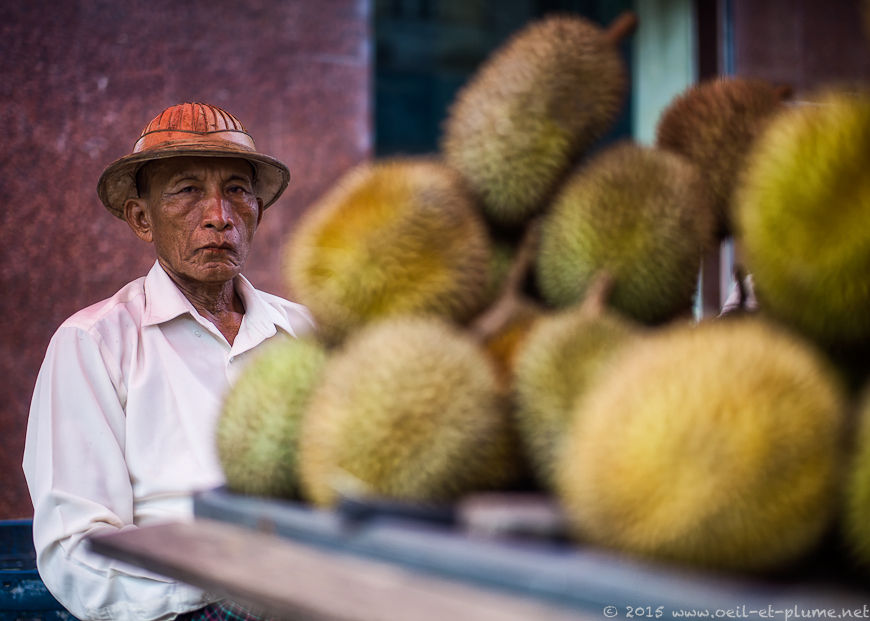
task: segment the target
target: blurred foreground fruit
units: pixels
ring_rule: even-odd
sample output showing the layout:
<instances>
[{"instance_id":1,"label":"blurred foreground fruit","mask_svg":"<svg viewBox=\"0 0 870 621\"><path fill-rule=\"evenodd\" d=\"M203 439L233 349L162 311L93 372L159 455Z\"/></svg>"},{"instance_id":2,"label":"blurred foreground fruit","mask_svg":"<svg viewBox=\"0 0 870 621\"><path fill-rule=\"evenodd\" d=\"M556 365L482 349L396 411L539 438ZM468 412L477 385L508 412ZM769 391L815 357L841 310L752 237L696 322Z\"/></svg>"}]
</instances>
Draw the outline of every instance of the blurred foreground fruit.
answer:
<instances>
[{"instance_id":1,"label":"blurred foreground fruit","mask_svg":"<svg viewBox=\"0 0 870 621\"><path fill-rule=\"evenodd\" d=\"M739 232L745 253L746 268L752 273L761 309L822 344L870 345L870 177L870 94L831 92L808 104L795 107L776 117L759 139L750 156L738 198Z\"/></svg>"},{"instance_id":2,"label":"blurred foreground fruit","mask_svg":"<svg viewBox=\"0 0 870 621\"><path fill-rule=\"evenodd\" d=\"M593 23L575 16L553 16L534 22L519 32L489 58L457 96L445 123L442 150L447 161L464 175L481 199L486 216L497 224L511 226L521 224L544 207L544 203L576 158L609 129L621 110L627 90L626 70L616 43L634 26L634 14L626 14L607 33Z\"/></svg>"},{"instance_id":3,"label":"blurred foreground fruit","mask_svg":"<svg viewBox=\"0 0 870 621\"><path fill-rule=\"evenodd\" d=\"M602 382L581 401L558 470L559 493L576 534L582 540L639 555L709 567L745 570L771 570L796 560L813 548L831 524L838 501L844 429L844 405L841 387L818 353L801 340L757 319L735 319L671 328L634 344Z\"/></svg>"},{"instance_id":4,"label":"blurred foreground fruit","mask_svg":"<svg viewBox=\"0 0 870 621\"><path fill-rule=\"evenodd\" d=\"M660 323L690 310L702 254L712 240L713 216L703 183L696 168L681 157L669 152L622 142L603 151L576 172L561 189L542 225L540 249L536 267L537 282L544 298L555 307L568 306L580 300L594 275L606 270L615 280L609 303L626 316L648 324Z\"/></svg>"},{"instance_id":5,"label":"blurred foreground fruit","mask_svg":"<svg viewBox=\"0 0 870 621\"><path fill-rule=\"evenodd\" d=\"M496 489L514 481L519 469L515 436L508 417L508 410L491 362L472 338L440 319L421 317L398 317L371 324L353 335L329 361L321 383L313 396L303 430L300 465L304 497L318 505L331 506L342 494L381 497L410 501L449 501L475 489Z\"/></svg>"},{"instance_id":6,"label":"blurred foreground fruit","mask_svg":"<svg viewBox=\"0 0 870 621\"><path fill-rule=\"evenodd\" d=\"M637 326L612 312L607 312L588 298L584 303L538 319L530 330L518 352L514 369L514 387L517 425L520 438L538 482L552 489L561 445L573 421L575 402L601 381L615 354L630 344L639 333ZM600 303L604 305L606 293L602 292Z\"/></svg>"},{"instance_id":7,"label":"blurred foreground fruit","mask_svg":"<svg viewBox=\"0 0 870 621\"><path fill-rule=\"evenodd\" d=\"M656 145L684 156L697 165L710 189L720 238L727 236L732 228L732 209L734 189L748 152L755 139L775 113L783 109L782 101L786 91L763 80L738 77L723 77L694 85L673 100L663 112L657 126Z\"/></svg>"},{"instance_id":8,"label":"blurred foreground fruit","mask_svg":"<svg viewBox=\"0 0 870 621\"><path fill-rule=\"evenodd\" d=\"M487 230L459 174L435 160L411 159L362 164L350 172L331 190L305 212L287 246L285 268L288 283L296 298L310 309L324 335L336 342L353 330L377 318L409 313L434 314L461 322L470 318L486 302L491 278L491 244Z\"/></svg>"},{"instance_id":9,"label":"blurred foreground fruit","mask_svg":"<svg viewBox=\"0 0 870 621\"><path fill-rule=\"evenodd\" d=\"M870 384L868 384L861 402L858 414L858 433L856 439L855 454L849 466L849 476L845 494L846 502L844 517L846 540L857 562L870 570Z\"/></svg>"},{"instance_id":10,"label":"blurred foreground fruit","mask_svg":"<svg viewBox=\"0 0 870 621\"><path fill-rule=\"evenodd\" d=\"M224 400L217 428L217 443L218 455L230 490L241 493L266 496L293 497L298 491L297 452L300 429L312 390L319 380L327 355L321 344L309 339L287 339L264 347L245 369Z\"/></svg>"}]
</instances>

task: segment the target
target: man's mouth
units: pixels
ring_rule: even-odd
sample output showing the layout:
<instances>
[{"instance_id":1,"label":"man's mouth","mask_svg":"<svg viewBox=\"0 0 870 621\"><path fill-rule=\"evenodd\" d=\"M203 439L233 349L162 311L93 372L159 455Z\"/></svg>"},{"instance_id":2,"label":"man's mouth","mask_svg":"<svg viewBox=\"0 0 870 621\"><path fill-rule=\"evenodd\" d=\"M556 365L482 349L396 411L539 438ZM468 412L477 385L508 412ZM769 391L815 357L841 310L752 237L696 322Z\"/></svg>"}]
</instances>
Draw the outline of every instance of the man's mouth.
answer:
<instances>
[{"instance_id":1,"label":"man's mouth","mask_svg":"<svg viewBox=\"0 0 870 621\"><path fill-rule=\"evenodd\" d=\"M223 243L217 244L209 244L204 246L200 248L201 250L220 251L226 251L231 252L235 250L234 246L228 243Z\"/></svg>"}]
</instances>

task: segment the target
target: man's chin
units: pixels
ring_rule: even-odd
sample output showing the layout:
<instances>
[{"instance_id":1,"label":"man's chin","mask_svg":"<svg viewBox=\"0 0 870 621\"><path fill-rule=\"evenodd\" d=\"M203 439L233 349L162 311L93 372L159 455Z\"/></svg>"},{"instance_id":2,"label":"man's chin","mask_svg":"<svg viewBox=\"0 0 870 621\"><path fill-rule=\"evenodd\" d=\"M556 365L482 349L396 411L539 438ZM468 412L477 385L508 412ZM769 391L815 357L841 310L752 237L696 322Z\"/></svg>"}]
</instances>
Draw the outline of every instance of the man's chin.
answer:
<instances>
[{"instance_id":1,"label":"man's chin","mask_svg":"<svg viewBox=\"0 0 870 621\"><path fill-rule=\"evenodd\" d=\"M200 282L207 283L223 283L231 280L241 273L242 266L234 263L220 262L209 262L196 267L189 275Z\"/></svg>"}]
</instances>

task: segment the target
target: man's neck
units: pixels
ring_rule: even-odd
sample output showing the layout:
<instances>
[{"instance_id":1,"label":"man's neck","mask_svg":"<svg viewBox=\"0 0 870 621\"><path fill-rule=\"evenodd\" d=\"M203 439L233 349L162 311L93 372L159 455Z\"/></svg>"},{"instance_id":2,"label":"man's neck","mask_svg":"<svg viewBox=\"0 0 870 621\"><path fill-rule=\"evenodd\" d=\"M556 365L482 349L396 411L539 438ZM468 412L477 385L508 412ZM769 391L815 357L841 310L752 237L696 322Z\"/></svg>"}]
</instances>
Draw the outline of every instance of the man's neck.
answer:
<instances>
[{"instance_id":1,"label":"man's neck","mask_svg":"<svg viewBox=\"0 0 870 621\"><path fill-rule=\"evenodd\" d=\"M194 307L198 313L215 325L228 342L232 345L241 325L242 318L245 311L244 304L235 289L234 280L221 283L206 283L189 281L167 271L167 273L182 293Z\"/></svg>"}]
</instances>

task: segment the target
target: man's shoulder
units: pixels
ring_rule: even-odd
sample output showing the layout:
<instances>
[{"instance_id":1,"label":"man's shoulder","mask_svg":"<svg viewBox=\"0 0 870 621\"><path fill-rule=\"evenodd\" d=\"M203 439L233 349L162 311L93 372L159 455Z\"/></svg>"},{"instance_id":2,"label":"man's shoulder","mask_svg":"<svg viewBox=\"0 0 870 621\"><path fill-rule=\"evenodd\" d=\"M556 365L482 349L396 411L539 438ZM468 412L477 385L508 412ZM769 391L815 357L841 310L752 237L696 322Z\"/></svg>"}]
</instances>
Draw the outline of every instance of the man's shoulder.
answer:
<instances>
[{"instance_id":1,"label":"man's shoulder","mask_svg":"<svg viewBox=\"0 0 870 621\"><path fill-rule=\"evenodd\" d=\"M131 325L138 325L144 312L145 304L145 290L144 286L145 276L132 281L121 288L112 296L80 310L71 316L61 324L60 328L77 328L86 332L99 331L106 326Z\"/></svg>"}]
</instances>

